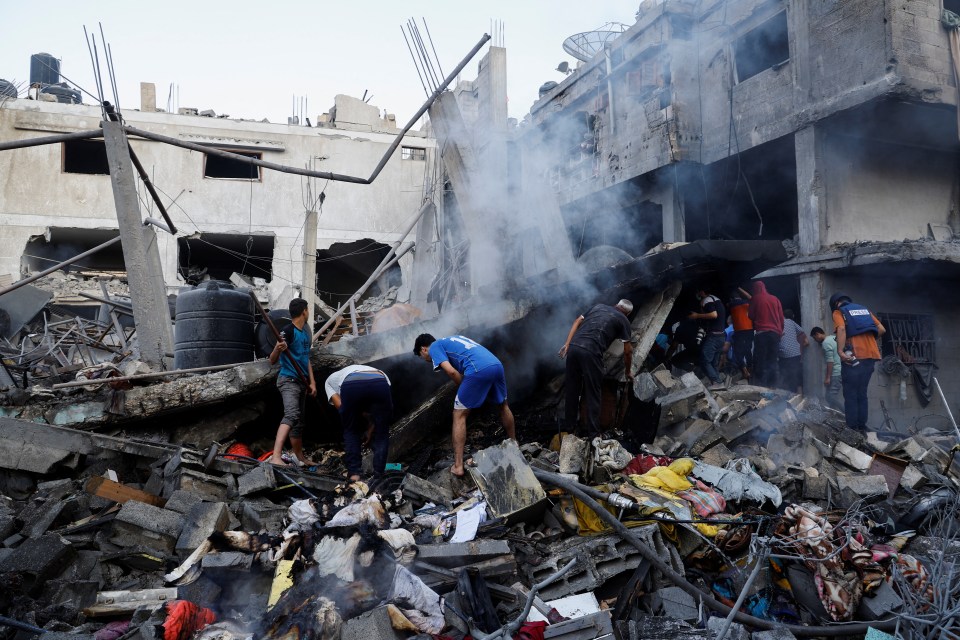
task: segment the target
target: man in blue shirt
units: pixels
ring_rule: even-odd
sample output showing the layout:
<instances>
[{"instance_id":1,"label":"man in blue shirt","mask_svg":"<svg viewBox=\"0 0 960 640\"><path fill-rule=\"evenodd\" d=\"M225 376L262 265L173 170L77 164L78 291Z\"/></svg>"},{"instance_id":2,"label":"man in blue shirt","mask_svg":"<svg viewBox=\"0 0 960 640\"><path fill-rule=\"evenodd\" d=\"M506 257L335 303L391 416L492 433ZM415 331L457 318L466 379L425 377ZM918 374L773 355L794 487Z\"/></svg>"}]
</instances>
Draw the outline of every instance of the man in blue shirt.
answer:
<instances>
[{"instance_id":1,"label":"man in blue shirt","mask_svg":"<svg viewBox=\"0 0 960 640\"><path fill-rule=\"evenodd\" d=\"M432 364L435 370L442 370L459 386L454 405L452 435L454 450L454 463L450 470L453 475L460 477L465 474L463 455L466 439L466 421L470 410L478 408L488 401L499 404L501 421L509 438L515 439L514 417L507 403L507 390L502 363L487 349L467 337L456 335L437 340L431 334L421 334L415 339L414 354Z\"/></svg>"},{"instance_id":2,"label":"man in blue shirt","mask_svg":"<svg viewBox=\"0 0 960 640\"><path fill-rule=\"evenodd\" d=\"M284 414L276 435L273 453L270 462L277 465L284 465L282 458L282 448L289 434L291 447L296 458L305 465L310 466L315 464L305 457L302 448L302 418L306 393L315 397L317 391L312 368L309 361L312 333L306 325L309 317L308 304L304 299L296 298L289 303L288 308L292 322L281 331L281 338L277 343L269 356L269 363L274 364L280 359L281 366L277 381L277 387L281 393L284 409ZM308 384L305 388L303 380L292 363L294 360L302 373L308 377Z\"/></svg>"}]
</instances>

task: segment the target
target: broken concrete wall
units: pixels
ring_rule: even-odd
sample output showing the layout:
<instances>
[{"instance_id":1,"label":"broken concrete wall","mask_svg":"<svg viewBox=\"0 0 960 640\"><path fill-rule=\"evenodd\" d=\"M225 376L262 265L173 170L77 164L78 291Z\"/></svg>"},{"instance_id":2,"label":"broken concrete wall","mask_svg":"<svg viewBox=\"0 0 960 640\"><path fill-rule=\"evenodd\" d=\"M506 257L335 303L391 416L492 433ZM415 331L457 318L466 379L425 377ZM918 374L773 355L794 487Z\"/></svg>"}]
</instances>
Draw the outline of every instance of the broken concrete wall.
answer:
<instances>
[{"instance_id":1,"label":"broken concrete wall","mask_svg":"<svg viewBox=\"0 0 960 640\"><path fill-rule=\"evenodd\" d=\"M155 184L177 202L170 214L184 233L236 234L244 242L249 235L274 235L273 263L248 265L247 275L263 277L257 266L272 270L271 297L277 299L285 285L302 280L303 206L300 177L261 169L258 180L205 178L205 155L156 142L134 139L131 143ZM117 229L117 222L108 174L76 173L63 170L63 144L0 152L0 174L8 178L0 189L0 215L5 223L0 233L0 273L21 273L21 255L31 235L43 234L48 226L88 229ZM302 168L310 160L314 169L368 177L395 136L384 127L381 132L348 123L313 128L219 118L130 111L125 116L130 125L214 148L261 154L264 160ZM368 238L385 243L396 241L398 221L414 215L421 205L423 184L431 178L425 168L428 160L403 157L399 148L376 181L371 185L327 184L324 211L319 224L317 248ZM101 116L97 107L10 99L0 111L0 141L95 129ZM178 274L178 245L175 237L161 233L158 240L166 285L173 290L184 283ZM432 158L435 141L422 132L412 131L404 139L403 145L425 150L425 157ZM406 258L400 265L405 270L413 257ZM328 282L326 289L338 291ZM313 196L324 186L319 183Z\"/></svg>"},{"instance_id":2,"label":"broken concrete wall","mask_svg":"<svg viewBox=\"0 0 960 640\"><path fill-rule=\"evenodd\" d=\"M896 142L841 135L829 128L829 133L820 138L824 164L819 172L824 184L826 197L823 245L875 240L921 239L929 237L929 225L947 226L955 208L957 177L960 156L954 151L900 144ZM925 115L917 110L913 126L922 126Z\"/></svg>"},{"instance_id":3,"label":"broken concrete wall","mask_svg":"<svg viewBox=\"0 0 960 640\"><path fill-rule=\"evenodd\" d=\"M905 2L888 2L886 16L888 20L889 44L891 51L891 60L903 81L927 101L953 105L957 104L956 85L949 53L948 31L941 25L941 5L951 8L948 4L930 0L909 0Z\"/></svg>"}]
</instances>

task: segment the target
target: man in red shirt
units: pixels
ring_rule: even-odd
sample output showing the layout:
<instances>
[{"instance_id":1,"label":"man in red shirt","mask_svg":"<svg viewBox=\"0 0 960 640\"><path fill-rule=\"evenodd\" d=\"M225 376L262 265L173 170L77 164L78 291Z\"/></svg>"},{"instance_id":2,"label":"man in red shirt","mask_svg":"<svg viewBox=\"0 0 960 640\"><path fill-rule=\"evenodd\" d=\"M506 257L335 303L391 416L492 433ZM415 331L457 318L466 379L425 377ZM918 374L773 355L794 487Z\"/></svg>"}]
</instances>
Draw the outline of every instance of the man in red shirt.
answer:
<instances>
[{"instance_id":1,"label":"man in red shirt","mask_svg":"<svg viewBox=\"0 0 960 640\"><path fill-rule=\"evenodd\" d=\"M749 302L748 317L753 322L754 334L754 379L757 385L772 387L776 384L778 373L778 359L779 343L783 332L784 318L781 302L774 296L768 293L762 280L753 283L753 295Z\"/></svg>"}]
</instances>

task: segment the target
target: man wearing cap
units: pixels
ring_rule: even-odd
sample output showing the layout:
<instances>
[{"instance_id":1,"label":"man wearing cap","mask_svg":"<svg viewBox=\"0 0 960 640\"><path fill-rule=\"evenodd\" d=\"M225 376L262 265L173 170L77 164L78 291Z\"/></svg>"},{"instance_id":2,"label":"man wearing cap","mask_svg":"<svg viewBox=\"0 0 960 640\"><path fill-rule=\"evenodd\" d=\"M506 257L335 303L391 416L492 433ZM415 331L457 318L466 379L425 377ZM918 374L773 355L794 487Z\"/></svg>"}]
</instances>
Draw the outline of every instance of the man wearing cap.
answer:
<instances>
[{"instance_id":1,"label":"man wearing cap","mask_svg":"<svg viewBox=\"0 0 960 640\"><path fill-rule=\"evenodd\" d=\"M830 298L829 303L836 332L836 337L841 363L841 381L844 398L844 409L847 426L862 431L866 430L868 411L867 389L876 364L881 357L877 339L885 333L885 329L878 319L864 306L854 303L848 294L836 293Z\"/></svg>"},{"instance_id":2,"label":"man wearing cap","mask_svg":"<svg viewBox=\"0 0 960 640\"><path fill-rule=\"evenodd\" d=\"M615 338L623 341L625 374L628 381L633 381L632 364L633 346L631 342L631 326L627 316L633 311L632 301L621 299L615 307L599 303L575 320L559 353L560 358L566 358L566 374L565 423L568 430L577 430L581 396L586 405L586 431L591 438L600 435L599 422L602 378L603 374L603 356Z\"/></svg>"}]
</instances>

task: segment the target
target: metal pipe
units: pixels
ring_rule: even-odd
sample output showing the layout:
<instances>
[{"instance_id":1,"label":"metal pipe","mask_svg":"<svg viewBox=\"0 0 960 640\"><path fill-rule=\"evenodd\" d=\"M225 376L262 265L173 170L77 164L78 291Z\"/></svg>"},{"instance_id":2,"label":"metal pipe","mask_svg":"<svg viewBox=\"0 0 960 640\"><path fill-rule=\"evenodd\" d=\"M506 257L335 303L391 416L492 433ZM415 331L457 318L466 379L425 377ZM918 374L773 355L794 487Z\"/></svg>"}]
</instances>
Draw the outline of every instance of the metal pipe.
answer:
<instances>
[{"instance_id":1,"label":"metal pipe","mask_svg":"<svg viewBox=\"0 0 960 640\"><path fill-rule=\"evenodd\" d=\"M578 561L574 558L569 561L565 566L539 583L533 585L527 594L525 603L521 612L514 620L495 631L489 634L481 636L474 636L478 640L493 640L497 638L512 638L526 620L534 604L534 600L537 596L538 592L551 584L571 571L576 565Z\"/></svg>"},{"instance_id":2,"label":"metal pipe","mask_svg":"<svg viewBox=\"0 0 960 640\"><path fill-rule=\"evenodd\" d=\"M399 246L410 233L428 209L432 203L426 201L411 223L406 229L384 257L378 266L359 289L344 303L338 308L336 312L314 335L315 340L319 338L349 307L352 302L354 302L371 286L387 267Z\"/></svg>"},{"instance_id":3,"label":"metal pipe","mask_svg":"<svg viewBox=\"0 0 960 640\"><path fill-rule=\"evenodd\" d=\"M34 634L43 634L47 633L47 630L4 616L0 616L0 625L2 625L17 629Z\"/></svg>"},{"instance_id":4,"label":"metal pipe","mask_svg":"<svg viewBox=\"0 0 960 640\"><path fill-rule=\"evenodd\" d=\"M75 140L81 140L102 137L104 133L99 129L71 133L9 141L0 143L0 151L11 150L60 143Z\"/></svg>"},{"instance_id":5,"label":"metal pipe","mask_svg":"<svg viewBox=\"0 0 960 640\"><path fill-rule=\"evenodd\" d=\"M359 184L371 184L379 175L407 133L428 110L439 96L491 37L485 33L478 43L433 93L398 134L385 152L382 158L371 174L369 178L364 178L329 172L315 171L278 164L220 150L147 131L127 125L123 127L128 134L219 157L286 173L329 180Z\"/></svg>"},{"instance_id":6,"label":"metal pipe","mask_svg":"<svg viewBox=\"0 0 960 640\"><path fill-rule=\"evenodd\" d=\"M59 389L124 381L139 380L157 378L176 375L211 372L233 368L245 363L233 363L235 364L215 365L205 367L201 367L133 375L98 379L86 381L75 381L63 383L59 383L52 385L52 389Z\"/></svg>"},{"instance_id":7,"label":"metal pipe","mask_svg":"<svg viewBox=\"0 0 960 640\"><path fill-rule=\"evenodd\" d=\"M721 628L717 634L716 640L725 640L726 636L733 621L735 613L739 611L747 595L752 584L759 573L761 568L768 558L770 552L764 552L757 561L741 590L739 595L731 611L726 618Z\"/></svg>"},{"instance_id":8,"label":"metal pipe","mask_svg":"<svg viewBox=\"0 0 960 640\"><path fill-rule=\"evenodd\" d=\"M147 131L124 124L124 129L128 134L215 156L282 172L310 177L361 184L369 184L366 179L328 172L316 171L292 167L224 151L210 147Z\"/></svg>"},{"instance_id":9,"label":"metal pipe","mask_svg":"<svg viewBox=\"0 0 960 640\"><path fill-rule=\"evenodd\" d=\"M152 225L174 236L176 232L175 228L171 230L167 223L152 217L148 217L144 219L144 225Z\"/></svg>"},{"instance_id":10,"label":"metal pipe","mask_svg":"<svg viewBox=\"0 0 960 640\"><path fill-rule=\"evenodd\" d=\"M883 631L892 631L898 622L894 617L869 623L838 623L827 626L809 626L785 624L762 619L734 610L716 599L710 594L702 591L678 573L614 516L583 490L585 486L556 474L533 468L534 475L540 481L565 490L575 496L593 511L624 540L636 548L651 565L677 586L712 609L726 615L735 612L734 620L743 624L765 630L786 629L798 637L827 636L831 637L866 633L871 627Z\"/></svg>"},{"instance_id":11,"label":"metal pipe","mask_svg":"<svg viewBox=\"0 0 960 640\"><path fill-rule=\"evenodd\" d=\"M450 83L454 81L459 74L480 50L490 39L490 34L485 34L467 55L442 82L424 104L412 117L385 153L379 164L374 170L367 182L372 183L383 169L391 156L402 141L403 137L428 110Z\"/></svg>"},{"instance_id":12,"label":"metal pipe","mask_svg":"<svg viewBox=\"0 0 960 640\"><path fill-rule=\"evenodd\" d=\"M933 380L942 401L947 412L950 421L958 438L958 442L960 442L960 429L953 415L937 378L933 376Z\"/></svg>"},{"instance_id":13,"label":"metal pipe","mask_svg":"<svg viewBox=\"0 0 960 640\"><path fill-rule=\"evenodd\" d=\"M128 142L128 147L131 160L145 186L156 204L166 224L167 228L157 226L162 229L173 235L177 234L177 229L170 217L147 173L131 145ZM148 217L148 221L153 220Z\"/></svg>"},{"instance_id":14,"label":"metal pipe","mask_svg":"<svg viewBox=\"0 0 960 640\"><path fill-rule=\"evenodd\" d=\"M83 259L120 241L120 236L117 237L94 247L67 260L61 262L45 270L23 279L8 286L0 290L0 296L13 291L25 285L29 284L46 276L73 263Z\"/></svg>"}]
</instances>

